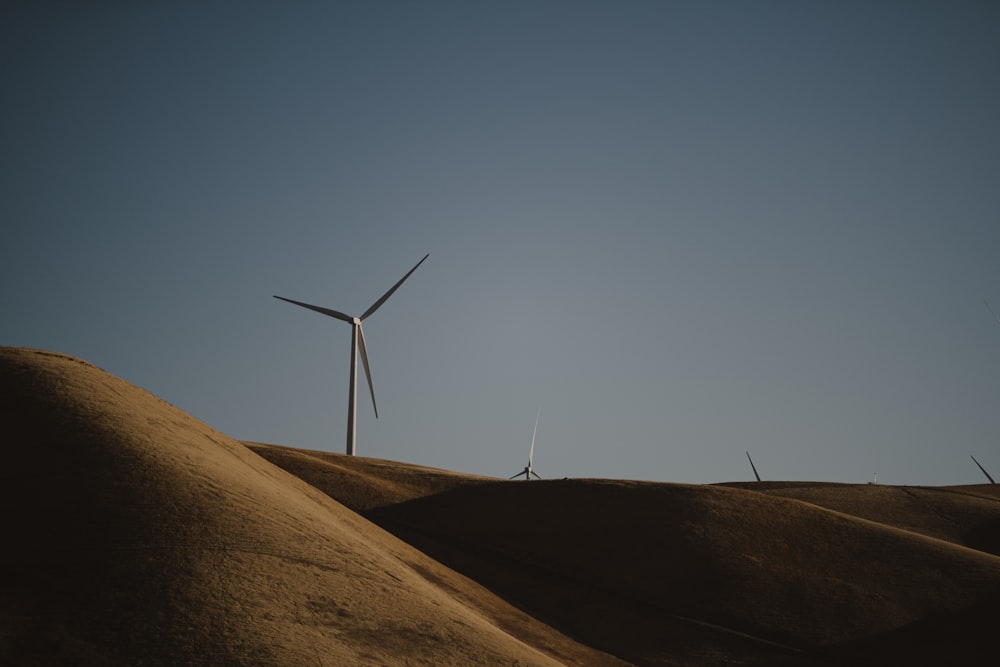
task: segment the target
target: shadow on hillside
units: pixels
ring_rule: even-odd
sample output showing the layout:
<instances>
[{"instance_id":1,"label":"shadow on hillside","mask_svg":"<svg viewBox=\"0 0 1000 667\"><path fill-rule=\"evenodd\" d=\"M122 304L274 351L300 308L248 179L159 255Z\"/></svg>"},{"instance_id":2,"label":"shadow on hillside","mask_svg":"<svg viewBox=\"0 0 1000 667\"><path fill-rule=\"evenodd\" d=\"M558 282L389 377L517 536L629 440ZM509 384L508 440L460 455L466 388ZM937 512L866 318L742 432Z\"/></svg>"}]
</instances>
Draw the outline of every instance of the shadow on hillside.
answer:
<instances>
[{"instance_id":1,"label":"shadow on hillside","mask_svg":"<svg viewBox=\"0 0 1000 667\"><path fill-rule=\"evenodd\" d=\"M950 614L937 614L893 631L838 647L835 652L850 664L881 665L900 665L936 667L943 665L971 667L995 663L997 652L994 636L1000 623L1000 590L985 594L981 600L966 608Z\"/></svg>"},{"instance_id":2,"label":"shadow on hillside","mask_svg":"<svg viewBox=\"0 0 1000 667\"><path fill-rule=\"evenodd\" d=\"M995 555L1000 557L1000 518L980 525L967 532L964 536L964 543L971 548Z\"/></svg>"},{"instance_id":3,"label":"shadow on hillside","mask_svg":"<svg viewBox=\"0 0 1000 667\"><path fill-rule=\"evenodd\" d=\"M800 541L806 549L830 549L822 523L806 538L769 533L774 510L792 506L761 500L765 514L747 514L754 523L741 533L725 515L750 499L706 487L597 480L552 480L541 482L496 482L455 489L364 512L364 516L446 566L482 584L512 604L580 642L639 665L883 665L980 664L999 619L996 593L956 613L932 615L886 633L864 624L874 618L844 603L855 598L831 599L829 581L841 581L852 591L864 590L875 581L862 571L869 563L836 560L838 570L786 561L780 550L789 539ZM892 597L911 586L916 592L930 580L906 570L905 557L896 566L892 550L883 552L884 568L900 567L898 581L878 583L861 596ZM996 548L997 524L982 525L969 539L985 551ZM831 642L807 639L817 626L829 623ZM824 510L809 510L802 520L823 522ZM760 565L746 569L732 568L732 562L750 558ZM775 572L785 573L783 581L767 578ZM757 542L739 541L757 534Z\"/></svg>"},{"instance_id":4,"label":"shadow on hillside","mask_svg":"<svg viewBox=\"0 0 1000 667\"><path fill-rule=\"evenodd\" d=\"M721 582L699 567L691 555L679 554L676 562L658 562L655 568L631 563L635 545L598 534L621 507L579 504L562 506L558 495L581 488L581 482L557 480L527 484L503 481L455 489L438 494L364 512L364 516L446 566L482 584L513 605L580 642L638 665L675 664L698 665L825 665L837 660L820 649L803 646L786 637L766 636L722 612L705 613L709 608L693 609L689 603L704 586L708 597ZM618 555L611 567L618 570L633 570L626 578L640 582L633 586L622 586L617 578L606 576L608 564L588 552L587 543L599 542ZM655 590L642 591L643 578L663 580L665 567L692 571L691 575L672 573L677 597L662 597ZM659 504L656 517L643 517L653 532L657 529L653 522L680 527L689 518L683 510L670 516L670 508ZM539 512L524 511L524 495L544 505ZM578 501L587 494L570 494Z\"/></svg>"}]
</instances>

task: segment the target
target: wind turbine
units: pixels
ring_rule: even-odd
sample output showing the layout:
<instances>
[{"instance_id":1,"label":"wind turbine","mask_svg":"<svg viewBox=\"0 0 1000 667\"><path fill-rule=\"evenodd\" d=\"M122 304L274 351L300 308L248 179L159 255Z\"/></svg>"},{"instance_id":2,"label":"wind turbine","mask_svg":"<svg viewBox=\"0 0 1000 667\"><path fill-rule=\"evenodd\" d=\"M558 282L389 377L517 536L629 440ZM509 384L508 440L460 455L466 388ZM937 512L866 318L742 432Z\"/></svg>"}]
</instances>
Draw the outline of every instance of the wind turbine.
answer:
<instances>
[{"instance_id":1,"label":"wind turbine","mask_svg":"<svg viewBox=\"0 0 1000 667\"><path fill-rule=\"evenodd\" d=\"M762 481L753 462L750 456L748 451L746 451L746 454L751 466L757 481L758 482Z\"/></svg>"},{"instance_id":2,"label":"wind turbine","mask_svg":"<svg viewBox=\"0 0 1000 667\"><path fill-rule=\"evenodd\" d=\"M373 304L359 317L352 317L338 311L297 301L275 295L273 297L323 314L324 314L352 325L352 338L349 393L349 408L347 428L346 453L351 456L355 455L356 445L357 391L357 357L360 352L372 400L375 417L378 417L366 345L362 326L362 322L374 313L428 257L429 252L405 275Z\"/></svg>"},{"instance_id":3,"label":"wind turbine","mask_svg":"<svg viewBox=\"0 0 1000 667\"><path fill-rule=\"evenodd\" d=\"M988 301L984 299L984 302L996 321L1000 324L1000 316L998 316L996 312L993 310Z\"/></svg>"},{"instance_id":4,"label":"wind turbine","mask_svg":"<svg viewBox=\"0 0 1000 667\"><path fill-rule=\"evenodd\" d=\"M996 483L992 477L975 458L976 457L969 455L983 473L989 480L992 485Z\"/></svg>"},{"instance_id":5,"label":"wind turbine","mask_svg":"<svg viewBox=\"0 0 1000 667\"><path fill-rule=\"evenodd\" d=\"M535 445L535 438L537 431L538 420L540 416L540 409L539 409L534 426L529 454L529 458L527 466L523 470L512 476L508 479L514 479L521 476L523 474L526 480L530 480L530 476L533 475L540 480L542 479L534 470L532 466L534 445Z\"/></svg>"}]
</instances>

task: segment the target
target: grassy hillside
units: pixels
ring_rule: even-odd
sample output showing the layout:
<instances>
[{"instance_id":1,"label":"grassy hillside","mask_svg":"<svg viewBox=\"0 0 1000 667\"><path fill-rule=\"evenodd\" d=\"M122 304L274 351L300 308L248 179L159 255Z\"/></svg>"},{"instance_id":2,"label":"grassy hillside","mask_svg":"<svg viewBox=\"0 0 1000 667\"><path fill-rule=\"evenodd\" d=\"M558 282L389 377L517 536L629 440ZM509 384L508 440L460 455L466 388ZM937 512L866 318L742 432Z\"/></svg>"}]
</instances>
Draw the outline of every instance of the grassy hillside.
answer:
<instances>
[{"instance_id":1,"label":"grassy hillside","mask_svg":"<svg viewBox=\"0 0 1000 667\"><path fill-rule=\"evenodd\" d=\"M0 560L0 664L263 664L267 665L424 664L616 664L615 660L578 645L514 609L479 586L450 571L297 478L263 460L243 446L144 391L83 362L57 354L8 348L0 350L0 394L5 432L2 500L8 528Z\"/></svg>"},{"instance_id":2,"label":"grassy hillside","mask_svg":"<svg viewBox=\"0 0 1000 667\"><path fill-rule=\"evenodd\" d=\"M504 481L396 462L233 440L146 392L85 362L52 352L0 347L0 397L4 424L2 490L7 540L0 554L0 664L521 665L855 665L992 664L992 630L1000 620L1000 496L992 485L939 488L783 482L689 485L609 480Z\"/></svg>"}]
</instances>

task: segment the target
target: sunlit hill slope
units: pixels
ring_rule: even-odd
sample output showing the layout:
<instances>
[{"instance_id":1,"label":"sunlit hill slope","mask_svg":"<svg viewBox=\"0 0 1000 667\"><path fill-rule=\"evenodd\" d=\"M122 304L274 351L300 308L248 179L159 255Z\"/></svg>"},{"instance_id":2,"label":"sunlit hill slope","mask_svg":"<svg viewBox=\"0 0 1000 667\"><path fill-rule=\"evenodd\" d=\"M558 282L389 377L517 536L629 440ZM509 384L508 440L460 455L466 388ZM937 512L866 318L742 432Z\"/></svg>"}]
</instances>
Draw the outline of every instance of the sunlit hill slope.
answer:
<instances>
[{"instance_id":1,"label":"sunlit hill slope","mask_svg":"<svg viewBox=\"0 0 1000 667\"><path fill-rule=\"evenodd\" d=\"M0 347L0 395L4 425L2 502L6 538L0 556L0 664L553 665L992 664L992 632L1000 620L1000 496L993 485L940 488L791 483L688 485L606 480L503 481L407 464L233 440L134 385L65 354Z\"/></svg>"}]
</instances>

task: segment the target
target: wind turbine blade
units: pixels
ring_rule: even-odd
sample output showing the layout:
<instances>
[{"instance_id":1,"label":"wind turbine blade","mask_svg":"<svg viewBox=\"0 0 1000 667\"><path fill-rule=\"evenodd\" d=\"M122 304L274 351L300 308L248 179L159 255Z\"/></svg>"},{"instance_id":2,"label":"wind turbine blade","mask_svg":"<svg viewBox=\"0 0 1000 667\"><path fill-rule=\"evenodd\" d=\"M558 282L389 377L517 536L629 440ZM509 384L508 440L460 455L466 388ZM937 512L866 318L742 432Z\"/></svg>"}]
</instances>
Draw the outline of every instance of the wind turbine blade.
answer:
<instances>
[{"instance_id":1,"label":"wind turbine blade","mask_svg":"<svg viewBox=\"0 0 1000 667\"><path fill-rule=\"evenodd\" d=\"M345 314L338 311L297 301L274 295L275 298L324 314L349 323L353 323L353 318Z\"/></svg>"},{"instance_id":2,"label":"wind turbine blade","mask_svg":"<svg viewBox=\"0 0 1000 667\"><path fill-rule=\"evenodd\" d=\"M990 305L989 302L984 299L984 302L992 314L995 320L1000 324L1000 318Z\"/></svg>"},{"instance_id":3,"label":"wind turbine blade","mask_svg":"<svg viewBox=\"0 0 1000 667\"><path fill-rule=\"evenodd\" d=\"M992 484L996 483L992 477L975 458L976 457L969 455L983 473L989 480Z\"/></svg>"},{"instance_id":4,"label":"wind turbine blade","mask_svg":"<svg viewBox=\"0 0 1000 667\"><path fill-rule=\"evenodd\" d=\"M376 311L401 285L429 256L429 252L405 275L365 312L359 319L364 320Z\"/></svg>"},{"instance_id":5,"label":"wind turbine blade","mask_svg":"<svg viewBox=\"0 0 1000 667\"><path fill-rule=\"evenodd\" d=\"M534 449L537 430L538 421L540 416L540 410L539 408L534 426L530 449L529 452L529 462L528 466L530 470L533 460L533 451Z\"/></svg>"},{"instance_id":6,"label":"wind turbine blade","mask_svg":"<svg viewBox=\"0 0 1000 667\"><path fill-rule=\"evenodd\" d=\"M512 476L507 479L511 480L518 478L523 474L524 474L523 471L521 472L519 472Z\"/></svg>"},{"instance_id":7,"label":"wind turbine blade","mask_svg":"<svg viewBox=\"0 0 1000 667\"><path fill-rule=\"evenodd\" d=\"M540 480L544 479L542 477L532 470L531 473L533 475L538 479Z\"/></svg>"},{"instance_id":8,"label":"wind turbine blade","mask_svg":"<svg viewBox=\"0 0 1000 667\"><path fill-rule=\"evenodd\" d=\"M366 376L372 400L375 417L378 418L377 406L376 404L367 351L366 342L361 324L357 324L358 331L359 347L360 352Z\"/></svg>"},{"instance_id":9,"label":"wind turbine blade","mask_svg":"<svg viewBox=\"0 0 1000 667\"><path fill-rule=\"evenodd\" d=\"M757 483L761 481L761 479L753 462L751 457L750 456L748 451L746 451L746 454L755 475Z\"/></svg>"}]
</instances>

